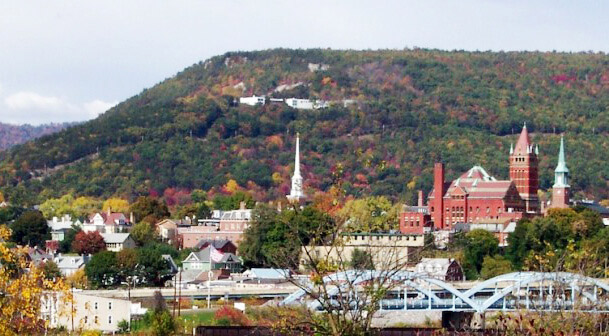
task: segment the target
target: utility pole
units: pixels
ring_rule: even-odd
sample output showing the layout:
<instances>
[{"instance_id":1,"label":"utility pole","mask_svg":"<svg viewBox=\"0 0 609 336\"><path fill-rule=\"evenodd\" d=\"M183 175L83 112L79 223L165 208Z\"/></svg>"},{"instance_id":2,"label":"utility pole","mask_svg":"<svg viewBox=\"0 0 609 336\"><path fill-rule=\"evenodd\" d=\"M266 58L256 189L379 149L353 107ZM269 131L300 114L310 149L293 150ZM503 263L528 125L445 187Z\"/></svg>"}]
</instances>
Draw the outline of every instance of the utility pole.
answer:
<instances>
[{"instance_id":1,"label":"utility pole","mask_svg":"<svg viewBox=\"0 0 609 336\"><path fill-rule=\"evenodd\" d=\"M74 331L74 288L72 284L71 289L72 294L71 305L71 331Z\"/></svg>"},{"instance_id":2,"label":"utility pole","mask_svg":"<svg viewBox=\"0 0 609 336\"><path fill-rule=\"evenodd\" d=\"M176 305L177 293L176 294L177 288L177 279L178 275L177 273L174 277L174 298L173 311L173 315L171 315L175 318L176 309ZM179 274L179 270L178 268L178 272Z\"/></svg>"},{"instance_id":3,"label":"utility pole","mask_svg":"<svg viewBox=\"0 0 609 336\"><path fill-rule=\"evenodd\" d=\"M181 287L180 285L179 291L178 308L178 317L181 316ZM181 275L181 268L179 268L179 282L181 283L182 278Z\"/></svg>"}]
</instances>

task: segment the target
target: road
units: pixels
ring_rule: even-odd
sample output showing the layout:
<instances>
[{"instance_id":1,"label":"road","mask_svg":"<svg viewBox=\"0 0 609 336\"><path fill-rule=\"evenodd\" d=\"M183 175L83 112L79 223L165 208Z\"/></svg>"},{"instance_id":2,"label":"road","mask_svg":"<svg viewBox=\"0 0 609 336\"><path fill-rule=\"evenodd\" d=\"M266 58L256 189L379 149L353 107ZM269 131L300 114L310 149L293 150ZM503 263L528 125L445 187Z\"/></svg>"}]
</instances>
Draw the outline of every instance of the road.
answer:
<instances>
[{"instance_id":1,"label":"road","mask_svg":"<svg viewBox=\"0 0 609 336\"><path fill-rule=\"evenodd\" d=\"M227 296L231 298L254 297L269 298L284 297L299 289L295 286L291 285L241 285L237 286L212 286L211 295L214 299ZM132 289L130 294L132 299L153 297L155 291L161 290L162 295L166 298L174 298L174 288L139 288ZM85 290L80 293L91 295L106 297L121 298L127 299L129 294L127 289L110 289L108 290ZM206 298L208 294L208 290L205 288L201 289L182 289L181 293L182 297L197 298Z\"/></svg>"}]
</instances>

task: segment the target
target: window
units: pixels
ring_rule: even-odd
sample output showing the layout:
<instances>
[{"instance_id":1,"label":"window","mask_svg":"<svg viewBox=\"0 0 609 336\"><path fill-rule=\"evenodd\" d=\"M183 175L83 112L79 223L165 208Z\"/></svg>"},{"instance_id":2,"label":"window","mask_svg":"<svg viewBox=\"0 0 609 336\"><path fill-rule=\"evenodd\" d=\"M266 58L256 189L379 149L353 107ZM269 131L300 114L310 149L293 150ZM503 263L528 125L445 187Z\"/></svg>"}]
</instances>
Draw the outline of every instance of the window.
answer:
<instances>
[{"instance_id":1,"label":"window","mask_svg":"<svg viewBox=\"0 0 609 336\"><path fill-rule=\"evenodd\" d=\"M112 324L112 316L110 316L112 315L108 316L108 323L111 324Z\"/></svg>"},{"instance_id":2,"label":"window","mask_svg":"<svg viewBox=\"0 0 609 336\"><path fill-rule=\"evenodd\" d=\"M100 323L99 322L97 314L94 318L94 323L96 324Z\"/></svg>"},{"instance_id":3,"label":"window","mask_svg":"<svg viewBox=\"0 0 609 336\"><path fill-rule=\"evenodd\" d=\"M112 302L109 302L108 305L108 309L111 310L112 310Z\"/></svg>"},{"instance_id":4,"label":"window","mask_svg":"<svg viewBox=\"0 0 609 336\"><path fill-rule=\"evenodd\" d=\"M84 324L87 324L88 322L88 316L85 315L84 318Z\"/></svg>"},{"instance_id":5,"label":"window","mask_svg":"<svg viewBox=\"0 0 609 336\"><path fill-rule=\"evenodd\" d=\"M97 310L98 308L98 302L95 302L94 305L94 309Z\"/></svg>"}]
</instances>

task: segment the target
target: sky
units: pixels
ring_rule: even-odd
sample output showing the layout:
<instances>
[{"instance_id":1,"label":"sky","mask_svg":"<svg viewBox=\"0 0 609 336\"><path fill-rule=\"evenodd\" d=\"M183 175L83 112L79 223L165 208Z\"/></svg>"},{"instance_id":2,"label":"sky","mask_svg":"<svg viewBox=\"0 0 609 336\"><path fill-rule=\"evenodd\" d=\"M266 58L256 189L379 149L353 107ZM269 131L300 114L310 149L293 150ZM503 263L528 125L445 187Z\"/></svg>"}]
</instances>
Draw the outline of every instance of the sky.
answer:
<instances>
[{"instance_id":1,"label":"sky","mask_svg":"<svg viewBox=\"0 0 609 336\"><path fill-rule=\"evenodd\" d=\"M82 121L94 118L118 103L202 60L230 51L257 50L280 47L294 48L373 49L434 48L448 50L486 50L501 51L526 50L578 52L582 51L609 52L609 1L515 0L446 0L392 1L326 0L322 1L190 0L171 1L149 0L136 1L118 0L91 1L87 0L2 0L0 4L0 122L35 125L53 122Z\"/></svg>"}]
</instances>

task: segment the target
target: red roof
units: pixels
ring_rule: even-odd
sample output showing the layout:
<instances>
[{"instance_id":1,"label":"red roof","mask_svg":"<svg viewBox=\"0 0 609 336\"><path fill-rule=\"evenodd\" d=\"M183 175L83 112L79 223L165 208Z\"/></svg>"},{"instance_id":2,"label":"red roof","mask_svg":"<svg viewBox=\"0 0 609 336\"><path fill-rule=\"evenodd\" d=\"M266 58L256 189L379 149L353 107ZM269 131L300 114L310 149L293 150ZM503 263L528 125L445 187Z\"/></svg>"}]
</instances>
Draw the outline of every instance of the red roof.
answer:
<instances>
[{"instance_id":1,"label":"red roof","mask_svg":"<svg viewBox=\"0 0 609 336\"><path fill-rule=\"evenodd\" d=\"M506 180L497 180L491 176L480 166L475 166L463 174L457 179L451 182L447 189L446 194L442 197L449 198L454 195L462 195L467 194L469 198L504 198L512 187L516 195L518 193L515 186L512 181ZM429 198L433 198L434 189L432 191Z\"/></svg>"},{"instance_id":2,"label":"red roof","mask_svg":"<svg viewBox=\"0 0 609 336\"><path fill-rule=\"evenodd\" d=\"M528 154L530 150L529 149L530 145L531 145L529 136L528 131L526 126L525 124L517 142L514 150L514 154Z\"/></svg>"}]
</instances>

